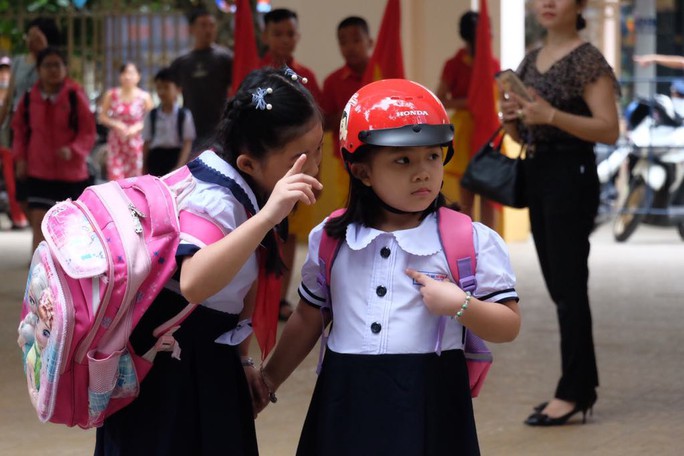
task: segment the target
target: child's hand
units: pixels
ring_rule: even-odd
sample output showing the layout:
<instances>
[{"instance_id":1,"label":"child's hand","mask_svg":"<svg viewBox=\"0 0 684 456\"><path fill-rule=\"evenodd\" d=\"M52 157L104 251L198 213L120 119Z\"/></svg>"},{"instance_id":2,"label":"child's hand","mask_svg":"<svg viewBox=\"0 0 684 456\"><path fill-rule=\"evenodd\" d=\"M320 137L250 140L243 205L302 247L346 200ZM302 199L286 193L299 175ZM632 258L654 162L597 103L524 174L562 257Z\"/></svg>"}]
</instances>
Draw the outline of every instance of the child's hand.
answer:
<instances>
[{"instance_id":1,"label":"child's hand","mask_svg":"<svg viewBox=\"0 0 684 456\"><path fill-rule=\"evenodd\" d=\"M460 307L460 303L464 302L466 296L464 291L454 283L447 280L443 281L438 281L431 278L424 274L412 269L408 269L404 272L416 282L420 285L420 291L425 305L432 314L452 316L456 314Z\"/></svg>"},{"instance_id":2,"label":"child's hand","mask_svg":"<svg viewBox=\"0 0 684 456\"><path fill-rule=\"evenodd\" d=\"M245 366L244 369L248 384L252 401L254 419L268 404L268 391L262 380L262 378L258 370L253 366Z\"/></svg>"},{"instance_id":3,"label":"child's hand","mask_svg":"<svg viewBox=\"0 0 684 456\"><path fill-rule=\"evenodd\" d=\"M320 190L324 187L316 178L303 173L301 173L307 158L303 153L295 162L291 169L278 181L273 189L269 198L262 211L274 225L280 223L283 219L289 215L297 202L301 202L308 205L314 204L316 200L314 190Z\"/></svg>"},{"instance_id":4,"label":"child's hand","mask_svg":"<svg viewBox=\"0 0 684 456\"><path fill-rule=\"evenodd\" d=\"M27 175L27 162L24 160L17 160L15 163L15 175L16 179L22 181L26 179Z\"/></svg>"},{"instance_id":5,"label":"child's hand","mask_svg":"<svg viewBox=\"0 0 684 456\"><path fill-rule=\"evenodd\" d=\"M57 151L57 155L62 159L66 161L70 160L72 156L72 154L71 149L67 146L66 146L59 148Z\"/></svg>"},{"instance_id":6,"label":"child's hand","mask_svg":"<svg viewBox=\"0 0 684 456\"><path fill-rule=\"evenodd\" d=\"M122 138L125 138L127 131L128 127L122 122L118 121L114 121L114 122L111 127L115 132L116 134Z\"/></svg>"}]
</instances>

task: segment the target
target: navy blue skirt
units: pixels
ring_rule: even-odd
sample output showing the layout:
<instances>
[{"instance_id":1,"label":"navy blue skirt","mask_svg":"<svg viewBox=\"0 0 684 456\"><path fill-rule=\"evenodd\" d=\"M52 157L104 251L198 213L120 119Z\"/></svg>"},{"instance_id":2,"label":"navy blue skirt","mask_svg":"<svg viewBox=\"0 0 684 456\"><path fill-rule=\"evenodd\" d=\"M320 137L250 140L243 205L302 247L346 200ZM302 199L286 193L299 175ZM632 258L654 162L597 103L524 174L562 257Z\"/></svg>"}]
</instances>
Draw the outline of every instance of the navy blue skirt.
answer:
<instances>
[{"instance_id":1,"label":"navy blue skirt","mask_svg":"<svg viewBox=\"0 0 684 456\"><path fill-rule=\"evenodd\" d=\"M133 403L109 417L97 432L95 455L102 456L156 455L163 456L184 455L257 455L258 451L249 389L236 347L218 344L213 341L221 334L235 327L239 317L199 306L174 334L181 348L180 361L170 357L170 352L157 353L152 369L141 385L140 395ZM182 304L173 302L175 294L165 290L136 327L130 341L137 353L144 353L153 341L147 332L160 322L148 324L145 320L159 320L159 313L167 313L169 308ZM167 305L156 306L160 301Z\"/></svg>"},{"instance_id":2,"label":"navy blue skirt","mask_svg":"<svg viewBox=\"0 0 684 456\"><path fill-rule=\"evenodd\" d=\"M371 455L375 456L480 455L464 355L461 350L446 351L440 356L434 354L370 355L352 355L335 353L328 348L317 383L302 432L297 452L298 456L348 456Z\"/></svg>"}]
</instances>

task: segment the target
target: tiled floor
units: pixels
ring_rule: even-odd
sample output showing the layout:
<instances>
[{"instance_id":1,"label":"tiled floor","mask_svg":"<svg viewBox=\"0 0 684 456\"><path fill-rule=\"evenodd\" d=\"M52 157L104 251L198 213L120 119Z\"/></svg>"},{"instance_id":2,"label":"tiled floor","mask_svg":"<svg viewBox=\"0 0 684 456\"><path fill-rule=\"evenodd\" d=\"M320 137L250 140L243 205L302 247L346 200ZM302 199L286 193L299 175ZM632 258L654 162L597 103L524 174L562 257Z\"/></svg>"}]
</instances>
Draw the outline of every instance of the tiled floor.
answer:
<instances>
[{"instance_id":1,"label":"tiled floor","mask_svg":"<svg viewBox=\"0 0 684 456\"><path fill-rule=\"evenodd\" d=\"M579 420L560 428L537 429L521 424L533 405L551 396L559 370L558 337L555 310L548 300L531 242L517 243L510 246L512 261L518 277L524 328L517 340L509 344L493 346L495 363L481 395L474 403L483 455L684 455L684 317L682 311L684 288L684 245L674 229L640 228L631 240L624 244L613 243L608 226L594 233L591 260L591 292L595 335L601 380L598 403L587 425L581 425ZM22 377L19 353L15 343L19 304L24 285L30 240L28 233L0 232L0 361L4 367L0 372L0 455L92 455L94 432L39 423L29 403ZM279 391L279 401L261 414L257 420L261 453L266 456L293 455L315 378L314 367L317 354L315 350ZM458 442L454 442L454 454L458 454ZM299 250L300 262L306 252Z\"/></svg>"}]
</instances>

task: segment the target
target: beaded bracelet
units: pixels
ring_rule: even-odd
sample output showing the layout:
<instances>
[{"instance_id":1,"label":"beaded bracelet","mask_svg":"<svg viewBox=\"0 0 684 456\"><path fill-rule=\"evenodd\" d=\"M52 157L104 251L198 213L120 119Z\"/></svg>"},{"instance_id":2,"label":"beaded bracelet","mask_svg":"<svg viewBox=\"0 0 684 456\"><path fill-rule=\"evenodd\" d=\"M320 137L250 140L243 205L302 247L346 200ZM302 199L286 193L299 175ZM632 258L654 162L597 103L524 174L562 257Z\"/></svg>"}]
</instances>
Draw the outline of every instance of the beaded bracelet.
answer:
<instances>
[{"instance_id":1,"label":"beaded bracelet","mask_svg":"<svg viewBox=\"0 0 684 456\"><path fill-rule=\"evenodd\" d=\"M468 308L472 295L470 291L466 291L465 294L465 300L460 309L456 314L457 315L450 317L453 319L462 317L464 311Z\"/></svg>"}]
</instances>

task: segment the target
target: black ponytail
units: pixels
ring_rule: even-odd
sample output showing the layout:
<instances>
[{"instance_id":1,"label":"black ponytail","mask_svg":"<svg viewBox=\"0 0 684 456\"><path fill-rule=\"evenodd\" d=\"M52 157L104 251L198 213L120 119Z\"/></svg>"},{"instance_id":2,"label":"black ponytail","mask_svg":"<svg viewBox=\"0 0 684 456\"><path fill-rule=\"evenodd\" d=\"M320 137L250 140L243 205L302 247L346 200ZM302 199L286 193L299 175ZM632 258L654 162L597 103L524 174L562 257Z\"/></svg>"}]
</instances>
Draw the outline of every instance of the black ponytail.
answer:
<instances>
[{"instance_id":1,"label":"black ponytail","mask_svg":"<svg viewBox=\"0 0 684 456\"><path fill-rule=\"evenodd\" d=\"M586 21L582 14L581 10L577 13L576 22L576 30L583 30L587 25ZM586 0L576 0L576 3L578 7L582 8L587 5L586 4Z\"/></svg>"},{"instance_id":2,"label":"black ponytail","mask_svg":"<svg viewBox=\"0 0 684 456\"><path fill-rule=\"evenodd\" d=\"M217 154L238 171L256 194L258 205L262 208L269 195L263 193L248 174L239 171L237 164L237 158L244 153L257 160L264 160L271 151L282 148L285 144L308 131L314 121L322 122L322 115L309 91L299 81L285 76L284 70L270 69L260 69L250 73L241 84L235 95L227 101L221 120L218 125L213 147ZM266 270L281 276L285 267L280 255L275 232L272 229L262 242L267 251ZM252 99L259 89L265 90L270 89L263 97L264 104L258 106ZM285 231L281 226L277 231L281 233Z\"/></svg>"}]
</instances>

